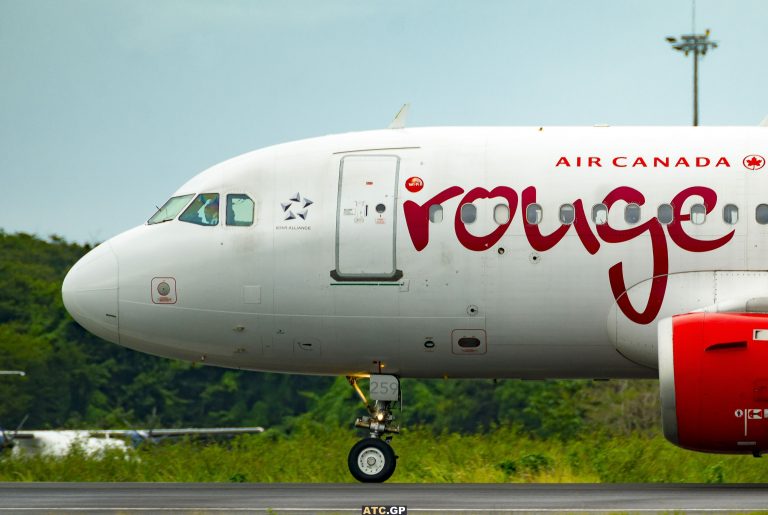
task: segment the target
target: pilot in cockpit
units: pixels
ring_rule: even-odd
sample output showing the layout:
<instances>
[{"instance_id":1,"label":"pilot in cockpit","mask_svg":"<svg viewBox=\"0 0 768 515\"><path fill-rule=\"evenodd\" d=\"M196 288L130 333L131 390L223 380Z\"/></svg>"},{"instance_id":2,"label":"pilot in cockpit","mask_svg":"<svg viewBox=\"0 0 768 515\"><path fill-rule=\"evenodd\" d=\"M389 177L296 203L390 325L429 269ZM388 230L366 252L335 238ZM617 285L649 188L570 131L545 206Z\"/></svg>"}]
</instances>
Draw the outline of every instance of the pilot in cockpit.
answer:
<instances>
[{"instance_id":1,"label":"pilot in cockpit","mask_svg":"<svg viewBox=\"0 0 768 515\"><path fill-rule=\"evenodd\" d=\"M202 223L205 225L218 225L218 213L219 209L218 196L217 194L215 197L208 199L203 207L199 213L201 215Z\"/></svg>"}]
</instances>

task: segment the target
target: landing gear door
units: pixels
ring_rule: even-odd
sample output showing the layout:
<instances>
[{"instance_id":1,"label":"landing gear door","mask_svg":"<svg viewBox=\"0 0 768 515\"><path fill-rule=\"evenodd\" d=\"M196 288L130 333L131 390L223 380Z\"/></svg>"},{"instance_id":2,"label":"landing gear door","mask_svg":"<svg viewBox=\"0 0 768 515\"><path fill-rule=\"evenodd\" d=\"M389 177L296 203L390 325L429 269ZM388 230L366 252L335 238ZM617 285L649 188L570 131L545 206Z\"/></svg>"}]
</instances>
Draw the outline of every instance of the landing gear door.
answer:
<instances>
[{"instance_id":1,"label":"landing gear door","mask_svg":"<svg viewBox=\"0 0 768 515\"><path fill-rule=\"evenodd\" d=\"M336 268L330 275L338 281L396 281L403 275L396 267L396 229L397 183L399 168L399 157L390 155L352 155L343 157L340 163L337 214L336 249Z\"/></svg>"},{"instance_id":2,"label":"landing gear door","mask_svg":"<svg viewBox=\"0 0 768 515\"><path fill-rule=\"evenodd\" d=\"M399 380L395 375L373 374L370 377L370 399L377 401L398 401L400 392L399 385L400 385Z\"/></svg>"}]
</instances>

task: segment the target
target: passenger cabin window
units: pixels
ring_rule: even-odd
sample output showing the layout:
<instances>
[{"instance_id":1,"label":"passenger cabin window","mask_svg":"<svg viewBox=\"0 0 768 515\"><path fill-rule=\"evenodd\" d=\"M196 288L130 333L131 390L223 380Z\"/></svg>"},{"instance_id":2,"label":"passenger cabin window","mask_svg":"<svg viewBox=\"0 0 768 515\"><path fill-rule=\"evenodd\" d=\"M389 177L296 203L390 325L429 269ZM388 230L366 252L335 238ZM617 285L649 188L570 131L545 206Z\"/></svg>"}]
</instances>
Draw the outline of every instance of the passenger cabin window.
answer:
<instances>
[{"instance_id":1,"label":"passenger cabin window","mask_svg":"<svg viewBox=\"0 0 768 515\"><path fill-rule=\"evenodd\" d=\"M242 194L227 194L226 226L251 226L254 221L254 202L248 195Z\"/></svg>"},{"instance_id":2,"label":"passenger cabin window","mask_svg":"<svg viewBox=\"0 0 768 515\"><path fill-rule=\"evenodd\" d=\"M641 215L641 209L639 205L635 203L629 203L625 208L624 219L625 217L625 222L631 225L637 224L639 222Z\"/></svg>"},{"instance_id":3,"label":"passenger cabin window","mask_svg":"<svg viewBox=\"0 0 768 515\"><path fill-rule=\"evenodd\" d=\"M665 225L669 224L673 221L674 215L673 207L669 204L661 204L657 210L657 218L660 223Z\"/></svg>"},{"instance_id":4,"label":"passenger cabin window","mask_svg":"<svg viewBox=\"0 0 768 515\"><path fill-rule=\"evenodd\" d=\"M574 206L570 204L565 204L560 207L559 214L559 219L561 223L569 225L573 223L575 218L575 213Z\"/></svg>"},{"instance_id":5,"label":"passenger cabin window","mask_svg":"<svg viewBox=\"0 0 768 515\"><path fill-rule=\"evenodd\" d=\"M528 224L534 225L538 225L542 220L542 207L538 204L529 204L526 208L526 220Z\"/></svg>"},{"instance_id":6,"label":"passenger cabin window","mask_svg":"<svg viewBox=\"0 0 768 515\"><path fill-rule=\"evenodd\" d=\"M155 224L169 221L174 219L194 195L192 194L174 197L170 199L148 220L147 224Z\"/></svg>"},{"instance_id":7,"label":"passenger cabin window","mask_svg":"<svg viewBox=\"0 0 768 515\"><path fill-rule=\"evenodd\" d=\"M219 194L215 193L205 193L198 196L182 214L178 220L199 225L210 226L217 225L219 220Z\"/></svg>"},{"instance_id":8,"label":"passenger cabin window","mask_svg":"<svg viewBox=\"0 0 768 515\"><path fill-rule=\"evenodd\" d=\"M702 204L695 204L691 206L690 215L690 220L693 224L700 225L705 222L706 214L706 207Z\"/></svg>"},{"instance_id":9,"label":"passenger cabin window","mask_svg":"<svg viewBox=\"0 0 768 515\"><path fill-rule=\"evenodd\" d=\"M430 222L435 223L441 223L443 219L443 210L442 206L438 204L439 205L431 205L429 208L429 218Z\"/></svg>"},{"instance_id":10,"label":"passenger cabin window","mask_svg":"<svg viewBox=\"0 0 768 515\"><path fill-rule=\"evenodd\" d=\"M477 209L475 205L470 203L461 205L461 219L463 223L468 224L474 223L476 219L477 215Z\"/></svg>"},{"instance_id":11,"label":"passenger cabin window","mask_svg":"<svg viewBox=\"0 0 768 515\"><path fill-rule=\"evenodd\" d=\"M597 204L592 207L592 221L597 225L602 225L607 223L608 212L607 205L600 203L602 204Z\"/></svg>"},{"instance_id":12,"label":"passenger cabin window","mask_svg":"<svg viewBox=\"0 0 768 515\"><path fill-rule=\"evenodd\" d=\"M497 204L494 209L494 220L497 224L502 225L509 223L510 219L510 212L509 207L505 204Z\"/></svg>"},{"instance_id":13,"label":"passenger cabin window","mask_svg":"<svg viewBox=\"0 0 768 515\"><path fill-rule=\"evenodd\" d=\"M758 223L763 225L768 224L768 204L759 204L756 209L756 220Z\"/></svg>"},{"instance_id":14,"label":"passenger cabin window","mask_svg":"<svg viewBox=\"0 0 768 515\"><path fill-rule=\"evenodd\" d=\"M738 206L731 204L726 204L723 209L723 218L726 224L735 225L738 221L739 217L739 213Z\"/></svg>"}]
</instances>

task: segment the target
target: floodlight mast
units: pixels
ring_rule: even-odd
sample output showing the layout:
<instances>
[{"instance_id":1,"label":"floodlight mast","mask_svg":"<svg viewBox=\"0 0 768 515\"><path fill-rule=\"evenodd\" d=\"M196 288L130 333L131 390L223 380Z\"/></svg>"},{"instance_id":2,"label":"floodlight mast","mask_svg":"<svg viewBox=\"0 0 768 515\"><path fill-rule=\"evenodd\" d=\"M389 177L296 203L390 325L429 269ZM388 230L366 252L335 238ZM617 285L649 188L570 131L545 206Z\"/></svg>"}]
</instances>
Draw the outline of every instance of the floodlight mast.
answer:
<instances>
[{"instance_id":1,"label":"floodlight mast","mask_svg":"<svg viewBox=\"0 0 768 515\"><path fill-rule=\"evenodd\" d=\"M697 34L693 33L680 36L680 40L674 37L666 37L666 39L671 45L674 50L683 52L686 57L691 53L693 54L693 126L698 126L698 65L699 55L704 56L709 49L717 48L718 42L709 40L710 31L708 28L704 34Z\"/></svg>"}]
</instances>

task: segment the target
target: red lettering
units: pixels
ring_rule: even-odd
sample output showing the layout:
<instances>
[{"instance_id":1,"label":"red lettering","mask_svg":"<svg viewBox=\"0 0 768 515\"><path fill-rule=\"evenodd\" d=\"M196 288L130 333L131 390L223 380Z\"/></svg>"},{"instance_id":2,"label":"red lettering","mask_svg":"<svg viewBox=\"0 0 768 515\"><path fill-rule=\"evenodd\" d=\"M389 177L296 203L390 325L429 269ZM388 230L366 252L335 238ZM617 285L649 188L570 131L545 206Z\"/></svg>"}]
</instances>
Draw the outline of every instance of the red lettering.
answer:
<instances>
[{"instance_id":1,"label":"red lettering","mask_svg":"<svg viewBox=\"0 0 768 515\"><path fill-rule=\"evenodd\" d=\"M616 156L611 159L612 166L623 168L626 167L649 167L650 161L641 156L635 157L630 163L630 158L626 156ZM676 158L673 167L685 167L689 168L693 166L701 168L712 165L712 159L706 156L698 156L689 160L686 156ZM602 167L601 157L593 156L583 157L578 155L575 159L575 167ZM671 159L668 155L663 157L657 156L652 157L652 166L656 168L660 167L669 168L671 164ZM556 163L556 167L562 166L569 167L573 166L566 156L561 156ZM719 166L730 167L730 163L726 157L719 157L714 166Z\"/></svg>"},{"instance_id":2,"label":"red lettering","mask_svg":"<svg viewBox=\"0 0 768 515\"><path fill-rule=\"evenodd\" d=\"M638 324L649 324L658 316L664 300L669 270L668 246L663 227L654 216L644 223L624 229L616 229L607 224L596 225L597 236L606 243L623 243L648 233L652 249L653 269L648 300L644 309L640 311L633 306L628 294L621 261L610 267L608 274L611 290L618 307L627 318ZM518 196L514 189L506 186L498 186L491 190L479 187L472 189L463 197L455 214L454 227L458 240L465 248L475 251L487 250L501 239L510 226L518 205ZM702 186L693 186L683 190L672 199L674 214L673 222L666 226L670 238L679 248L691 252L707 252L724 246L734 237L735 230L715 240L696 239L685 232L681 222L690 221L690 213L682 214L681 210L688 198L695 196L701 198L708 214L712 212L717 202L715 190ZM461 206L478 199L500 197L507 200L510 210L510 219L487 235L477 236L470 233L461 219ZM421 205L409 200L402 205L411 239L417 251L423 250L429 243L429 209L465 192L461 187L452 186ZM531 185L522 191L520 200L524 231L530 246L537 251L547 251L559 243L568 232L570 225L563 224L550 234L542 235L538 225L529 224L524 215L528 205L536 203L537 189ZM581 198L574 201L575 219L573 225L584 248L591 254L597 253L601 243L592 231ZM643 205L646 201L641 192L630 187L624 186L613 189L602 202L609 208L618 201ZM627 156L619 156L612 159L613 166L626 167ZM697 157L694 164L698 167L708 166L712 161L706 157ZM668 166L669 158L654 158L654 165ZM598 157L588 157L588 166L600 166ZM677 159L675 166L690 166L685 157ZM730 166L726 158L720 157L716 166ZM636 158L632 166L646 166L643 158ZM563 155L557 165L572 166Z\"/></svg>"},{"instance_id":3,"label":"red lettering","mask_svg":"<svg viewBox=\"0 0 768 515\"><path fill-rule=\"evenodd\" d=\"M497 242L501 238L508 228L513 218L517 207L518 199L517 193L511 188L504 186L499 186L490 191L480 187L470 190L461 201L455 215L455 230L457 237L462 245L469 250L478 251L486 250ZM492 198L495 197L504 197L508 202L510 214L509 219L505 224L500 225L492 232L485 236L480 237L470 234L461 219L461 206L481 198Z\"/></svg>"},{"instance_id":4,"label":"red lettering","mask_svg":"<svg viewBox=\"0 0 768 515\"><path fill-rule=\"evenodd\" d=\"M529 243L533 249L541 252L549 250L557 244L565 235L570 227L568 224L563 224L556 230L548 235L542 235L538 225L528 223L525 214L528 205L536 203L536 191L535 187L529 187L522 191L521 209L525 233ZM598 251L600 246L599 242L591 230L587 221L587 217L584 211L582 201L579 199L573 203L575 214L575 220L573 224L580 239L583 245L588 252L593 255Z\"/></svg>"},{"instance_id":5,"label":"red lettering","mask_svg":"<svg viewBox=\"0 0 768 515\"><path fill-rule=\"evenodd\" d=\"M442 204L444 202L463 193L463 189L457 186L453 186L438 194L421 205L409 200L403 203L404 213L410 236L416 250L421 251L426 247L429 241L429 206Z\"/></svg>"},{"instance_id":6,"label":"red lettering","mask_svg":"<svg viewBox=\"0 0 768 515\"><path fill-rule=\"evenodd\" d=\"M573 203L575 212L575 220L573 224L580 240L583 245L588 252L593 255L599 250L600 244L596 237L592 232L588 223L581 199L578 199Z\"/></svg>"},{"instance_id":7,"label":"red lettering","mask_svg":"<svg viewBox=\"0 0 768 515\"><path fill-rule=\"evenodd\" d=\"M667 230L673 242L679 247L690 252L707 252L718 248L729 242L735 234L735 230L733 230L726 235L716 240L700 240L692 237L687 234L682 225L682 221L690 221L690 213L686 214L681 214L681 209L687 199L692 196L698 196L702 198L708 215L714 208L717 202L717 196L715 191L709 188L701 186L694 186L685 189L676 195L671 202L674 212L673 222L667 225Z\"/></svg>"},{"instance_id":8,"label":"red lettering","mask_svg":"<svg viewBox=\"0 0 768 515\"><path fill-rule=\"evenodd\" d=\"M667 244L662 227L655 217L642 224L625 230L618 230L611 227L607 224L597 225L597 231L603 241L610 243L619 243L631 240L645 232L649 232L651 239L653 262L653 274L649 298L644 311L639 312L633 307L628 295L623 275L623 262L616 263L609 270L609 281L614 298L618 306L627 318L639 324L648 324L654 320L660 311L666 290L668 269L669 268ZM613 203L620 200L630 203L644 204L645 199L641 192L629 187L623 186L615 189L606 196L603 202L609 210Z\"/></svg>"}]
</instances>

